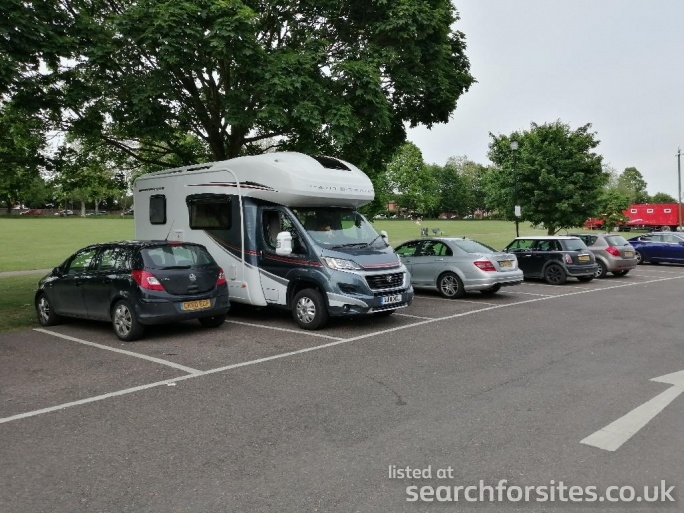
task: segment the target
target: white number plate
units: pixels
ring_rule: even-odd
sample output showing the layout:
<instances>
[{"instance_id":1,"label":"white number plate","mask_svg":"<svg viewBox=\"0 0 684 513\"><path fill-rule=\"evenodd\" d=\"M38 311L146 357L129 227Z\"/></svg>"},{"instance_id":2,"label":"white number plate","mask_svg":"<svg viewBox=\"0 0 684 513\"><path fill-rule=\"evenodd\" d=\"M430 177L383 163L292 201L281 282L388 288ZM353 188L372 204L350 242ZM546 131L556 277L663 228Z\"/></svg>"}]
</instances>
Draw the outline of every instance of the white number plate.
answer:
<instances>
[{"instance_id":1,"label":"white number plate","mask_svg":"<svg viewBox=\"0 0 684 513\"><path fill-rule=\"evenodd\" d=\"M380 299L380 304L383 305L397 303L402 301L402 295L400 294L394 294L396 295L381 296Z\"/></svg>"},{"instance_id":2,"label":"white number plate","mask_svg":"<svg viewBox=\"0 0 684 513\"><path fill-rule=\"evenodd\" d=\"M633 252L630 251L626 251L624 254L625 258L629 258L633 257Z\"/></svg>"}]
</instances>

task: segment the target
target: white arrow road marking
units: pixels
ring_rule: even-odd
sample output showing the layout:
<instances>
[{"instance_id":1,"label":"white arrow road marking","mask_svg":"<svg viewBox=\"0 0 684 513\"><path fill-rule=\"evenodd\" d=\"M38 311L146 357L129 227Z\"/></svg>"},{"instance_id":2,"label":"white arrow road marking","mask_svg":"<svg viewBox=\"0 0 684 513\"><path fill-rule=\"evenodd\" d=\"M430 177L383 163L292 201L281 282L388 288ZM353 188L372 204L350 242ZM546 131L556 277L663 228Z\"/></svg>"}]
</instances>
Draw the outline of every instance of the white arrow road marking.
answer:
<instances>
[{"instance_id":1,"label":"white arrow road marking","mask_svg":"<svg viewBox=\"0 0 684 513\"><path fill-rule=\"evenodd\" d=\"M616 450L640 430L675 399L684 392L684 370L651 379L651 381L669 384L673 386L647 402L639 406L624 416L582 440L581 443L610 451Z\"/></svg>"}]
</instances>

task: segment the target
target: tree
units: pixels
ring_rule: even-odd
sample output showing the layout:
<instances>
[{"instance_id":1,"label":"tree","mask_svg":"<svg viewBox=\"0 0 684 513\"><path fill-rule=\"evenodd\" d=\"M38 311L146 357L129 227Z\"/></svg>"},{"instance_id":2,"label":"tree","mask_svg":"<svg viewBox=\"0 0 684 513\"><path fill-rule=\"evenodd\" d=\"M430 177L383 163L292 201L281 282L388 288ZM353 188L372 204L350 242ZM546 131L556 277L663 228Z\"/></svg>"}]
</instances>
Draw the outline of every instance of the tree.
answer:
<instances>
[{"instance_id":1,"label":"tree","mask_svg":"<svg viewBox=\"0 0 684 513\"><path fill-rule=\"evenodd\" d=\"M649 203L677 203L677 200L673 197L665 193L659 192L650 197L648 200Z\"/></svg>"},{"instance_id":2,"label":"tree","mask_svg":"<svg viewBox=\"0 0 684 513\"><path fill-rule=\"evenodd\" d=\"M102 148L92 147L83 141L69 141L61 148L56 163L56 171L55 183L60 193L60 198L63 202L68 199L79 201L81 205L81 216L85 216L86 203L94 202L96 210L100 201L105 198L121 196L124 192L120 189L127 184L121 181L119 174L107 160L108 152Z\"/></svg>"},{"instance_id":3,"label":"tree","mask_svg":"<svg viewBox=\"0 0 684 513\"><path fill-rule=\"evenodd\" d=\"M600 194L597 200L597 218L603 220L603 227L606 231L610 231L614 227L629 220L629 218L622 213L630 206L630 200L626 195L615 189L604 189Z\"/></svg>"},{"instance_id":4,"label":"tree","mask_svg":"<svg viewBox=\"0 0 684 513\"><path fill-rule=\"evenodd\" d=\"M602 168L602 157L592 151L599 143L590 129L590 123L572 131L568 125L557 121L541 125L531 123L531 130L496 136L491 134L488 157L499 168L492 172L488 184L488 201L509 219L513 218L515 187L522 210L521 220L537 225L543 224L551 236L561 229L579 226L596 212L595 199L609 178ZM518 141L519 147L515 154L515 169L513 165L514 152L510 147L511 141Z\"/></svg>"},{"instance_id":5,"label":"tree","mask_svg":"<svg viewBox=\"0 0 684 513\"><path fill-rule=\"evenodd\" d=\"M617 183L617 187L619 191L628 196L630 203L644 203L648 202L647 184L640 172L634 167L627 167L618 178Z\"/></svg>"},{"instance_id":6,"label":"tree","mask_svg":"<svg viewBox=\"0 0 684 513\"><path fill-rule=\"evenodd\" d=\"M433 166L433 172L436 181L437 197L437 209L441 212L451 212L458 215L462 215L465 210L466 196L467 191L457 163L455 160L450 159L444 167L437 166Z\"/></svg>"},{"instance_id":7,"label":"tree","mask_svg":"<svg viewBox=\"0 0 684 513\"><path fill-rule=\"evenodd\" d=\"M437 189L437 183L433 168L426 166L423 160L420 150L412 143L404 143L394 155L387 166L387 183L390 189L398 193L397 198L399 205L403 208L423 214L432 213L438 204Z\"/></svg>"},{"instance_id":8,"label":"tree","mask_svg":"<svg viewBox=\"0 0 684 513\"><path fill-rule=\"evenodd\" d=\"M41 119L28 113L14 102L7 102L0 106L0 163L2 170L0 174L0 199L6 203L9 214L13 203L20 203L29 198L36 185L36 180L41 180L41 171L49 163L43 154L46 144L44 133L44 125Z\"/></svg>"},{"instance_id":9,"label":"tree","mask_svg":"<svg viewBox=\"0 0 684 513\"><path fill-rule=\"evenodd\" d=\"M55 40L43 80L50 82L30 89L47 105L59 110L65 127L77 137L95 137L148 164L162 167L170 153L186 165L211 158L218 160L264 150L258 142L272 140L275 148L330 154L344 158L372 172L382 169L388 158L405 139L405 126L448 122L458 99L474 82L465 53L465 36L452 28L459 16L449 0L417 0L410 2L327 1L287 2L272 0L152 0L86 3L79 0L30 2L10 1L8 17L23 20L22 31L8 30L11 64L7 69L8 91L17 91L34 79L39 54ZM32 28L45 33L34 41L20 38ZM203 149L183 144L189 134L202 141Z\"/></svg>"}]
</instances>

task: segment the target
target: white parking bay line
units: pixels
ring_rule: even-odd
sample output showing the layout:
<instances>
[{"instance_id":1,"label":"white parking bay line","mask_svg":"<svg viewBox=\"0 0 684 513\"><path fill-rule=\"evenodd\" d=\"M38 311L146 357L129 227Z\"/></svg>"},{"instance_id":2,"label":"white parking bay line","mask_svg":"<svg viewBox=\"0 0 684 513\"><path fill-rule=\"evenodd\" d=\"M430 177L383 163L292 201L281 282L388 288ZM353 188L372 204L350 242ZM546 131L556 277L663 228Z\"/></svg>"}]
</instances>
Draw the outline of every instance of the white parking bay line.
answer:
<instances>
[{"instance_id":1,"label":"white parking bay line","mask_svg":"<svg viewBox=\"0 0 684 513\"><path fill-rule=\"evenodd\" d=\"M417 322L361 335L345 339L338 339L328 343L301 349L296 351L278 354L267 357L203 371L195 371L191 374L176 378L122 390L73 402L33 411L4 418L0 418L0 424L60 410L65 408L89 403L113 397L120 396L155 387L197 377L214 374L294 356L325 349L381 335L442 321L454 319L493 310L537 302L554 300L560 298L614 289L680 279L684 278L684 274L676 277L655 279L647 282L628 283L594 289L571 292L564 294L534 298L527 300L497 305L432 319L421 320ZM44 331L50 334L62 336L45 330L37 329L35 331ZM132 356L141 356L132 352ZM112 349L105 346L101 346L106 349ZM62 337L69 339L73 338L64 336ZM265 327L258 325L254 325L258 327ZM296 332L302 334L301 330Z\"/></svg>"},{"instance_id":2,"label":"white parking bay line","mask_svg":"<svg viewBox=\"0 0 684 513\"><path fill-rule=\"evenodd\" d=\"M253 323L249 323L241 321L227 320L226 322L228 323L247 326L273 330L294 333L298 335L306 335L323 338L334 340L343 340L339 337L336 337L317 333L303 330L297 330L279 327L264 325Z\"/></svg>"},{"instance_id":3,"label":"white parking bay line","mask_svg":"<svg viewBox=\"0 0 684 513\"><path fill-rule=\"evenodd\" d=\"M202 373L200 370L181 365L173 362L150 356L130 351L114 348L108 346L87 341L41 328L35 328L34 331L40 332L67 340L90 346L131 356L171 367L188 373L192 375L198 375Z\"/></svg>"},{"instance_id":4,"label":"white parking bay line","mask_svg":"<svg viewBox=\"0 0 684 513\"><path fill-rule=\"evenodd\" d=\"M499 291L499 293L508 294L520 294L537 296L546 297L554 297L554 295L550 294L542 294L525 292L515 291L516 292L510 291Z\"/></svg>"},{"instance_id":5,"label":"white parking bay line","mask_svg":"<svg viewBox=\"0 0 684 513\"><path fill-rule=\"evenodd\" d=\"M414 298L425 299L437 301L449 302L453 304L462 303L472 303L482 305L489 305L496 306L496 303L492 303L480 301L475 301L460 299L452 299L424 296L415 295Z\"/></svg>"},{"instance_id":6,"label":"white parking bay line","mask_svg":"<svg viewBox=\"0 0 684 513\"><path fill-rule=\"evenodd\" d=\"M10 417L0 418L0 424L44 414L62 410L66 408L91 403L110 398L124 395L164 385L170 385L176 382L195 377L202 374L191 374L167 380L134 387L118 391L58 405L11 416Z\"/></svg>"},{"instance_id":7,"label":"white parking bay line","mask_svg":"<svg viewBox=\"0 0 684 513\"><path fill-rule=\"evenodd\" d=\"M410 318L423 319L433 319L429 317L419 316L409 314L397 313L392 314L395 316L410 317Z\"/></svg>"}]
</instances>

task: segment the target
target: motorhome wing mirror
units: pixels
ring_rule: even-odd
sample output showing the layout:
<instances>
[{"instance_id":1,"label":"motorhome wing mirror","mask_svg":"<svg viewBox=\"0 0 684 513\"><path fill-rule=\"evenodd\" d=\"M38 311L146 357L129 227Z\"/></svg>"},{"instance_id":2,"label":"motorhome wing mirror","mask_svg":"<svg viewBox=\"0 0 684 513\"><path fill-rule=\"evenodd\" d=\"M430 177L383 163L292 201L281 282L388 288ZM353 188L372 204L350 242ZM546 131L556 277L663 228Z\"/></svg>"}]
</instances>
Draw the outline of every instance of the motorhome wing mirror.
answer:
<instances>
[{"instance_id":1,"label":"motorhome wing mirror","mask_svg":"<svg viewBox=\"0 0 684 513\"><path fill-rule=\"evenodd\" d=\"M279 232L276 239L277 243L276 248L276 254L286 256L292 254L292 235L287 231L282 231L284 232Z\"/></svg>"},{"instance_id":2,"label":"motorhome wing mirror","mask_svg":"<svg viewBox=\"0 0 684 513\"><path fill-rule=\"evenodd\" d=\"M389 240L387 232L385 230L381 230L380 233L381 236L386 244L389 245Z\"/></svg>"}]
</instances>

